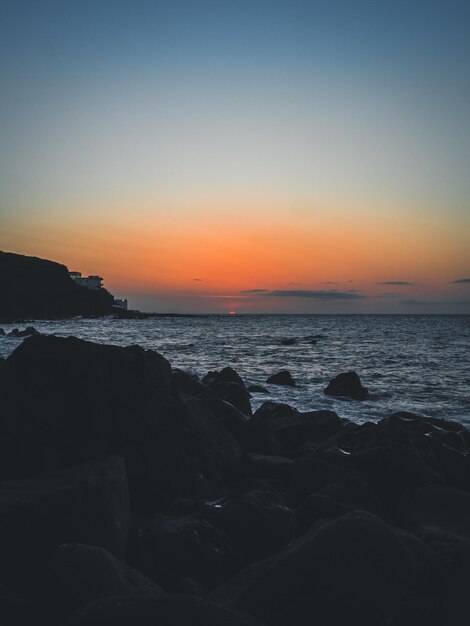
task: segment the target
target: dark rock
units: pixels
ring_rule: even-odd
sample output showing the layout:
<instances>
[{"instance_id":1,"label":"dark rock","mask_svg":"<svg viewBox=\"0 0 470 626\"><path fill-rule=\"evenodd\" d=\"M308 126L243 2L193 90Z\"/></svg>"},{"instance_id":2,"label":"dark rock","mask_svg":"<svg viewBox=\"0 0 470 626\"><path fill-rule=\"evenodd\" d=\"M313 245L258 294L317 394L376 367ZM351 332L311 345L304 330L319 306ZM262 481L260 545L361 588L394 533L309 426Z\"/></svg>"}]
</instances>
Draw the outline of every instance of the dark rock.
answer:
<instances>
[{"instance_id":1,"label":"dark rock","mask_svg":"<svg viewBox=\"0 0 470 626\"><path fill-rule=\"evenodd\" d=\"M463 541L470 542L470 494L442 485L432 485L426 487L410 489L403 493L397 512L397 520L408 530L426 540Z\"/></svg>"},{"instance_id":2,"label":"dark rock","mask_svg":"<svg viewBox=\"0 0 470 626\"><path fill-rule=\"evenodd\" d=\"M358 400L362 400L368 397L368 390L362 385L359 377L356 372L349 372L345 373L341 373L332 380L325 389L324 393L331 396L347 397Z\"/></svg>"},{"instance_id":3,"label":"dark rock","mask_svg":"<svg viewBox=\"0 0 470 626\"><path fill-rule=\"evenodd\" d=\"M5 358L0 355L0 366L5 362Z\"/></svg>"},{"instance_id":4,"label":"dark rock","mask_svg":"<svg viewBox=\"0 0 470 626\"><path fill-rule=\"evenodd\" d=\"M295 381L289 371L283 370L269 377L266 382L272 384L282 385L295 387L296 385Z\"/></svg>"},{"instance_id":5,"label":"dark rock","mask_svg":"<svg viewBox=\"0 0 470 626\"><path fill-rule=\"evenodd\" d=\"M89 289L79 286L70 278L68 270L65 266L47 260L10 253L0 252L0 292L2 296L0 303L0 319L7 321L23 319L43 319L67 317L77 315L101 315L113 313L114 297L104 289Z\"/></svg>"},{"instance_id":6,"label":"dark rock","mask_svg":"<svg viewBox=\"0 0 470 626\"><path fill-rule=\"evenodd\" d=\"M354 476L340 482L331 484L322 488L318 493L318 495L327 497L345 505L358 509L367 511L380 517L386 522L390 521L389 516L383 504L371 488L365 481Z\"/></svg>"},{"instance_id":7,"label":"dark rock","mask_svg":"<svg viewBox=\"0 0 470 626\"><path fill-rule=\"evenodd\" d=\"M286 449L297 449L307 442L316 442L323 441L341 430L342 423L336 412L324 410L322 411L298 412L274 418L269 421L269 425L276 440Z\"/></svg>"},{"instance_id":8,"label":"dark rock","mask_svg":"<svg viewBox=\"0 0 470 626\"><path fill-rule=\"evenodd\" d=\"M256 478L271 478L284 480L290 478L294 464L292 460L284 457L252 454L249 454L245 459L245 470L247 475Z\"/></svg>"},{"instance_id":9,"label":"dark rock","mask_svg":"<svg viewBox=\"0 0 470 626\"><path fill-rule=\"evenodd\" d=\"M281 345L286 346L291 346L296 344L297 342L298 341L294 338L286 338L281 341Z\"/></svg>"},{"instance_id":10,"label":"dark rock","mask_svg":"<svg viewBox=\"0 0 470 626\"><path fill-rule=\"evenodd\" d=\"M129 542L128 560L131 565L153 579L168 592L177 593L181 592L181 581L188 578L197 582L205 589L211 588L221 580L225 580L236 571L239 565L239 556L225 532L215 527L206 520L194 515L171 517L161 515L153 519L141 518L136 520Z\"/></svg>"},{"instance_id":11,"label":"dark rock","mask_svg":"<svg viewBox=\"0 0 470 626\"><path fill-rule=\"evenodd\" d=\"M370 484L381 497L389 510L393 510L403 492L409 488L430 485L442 484L443 480L439 473L430 468L422 459L416 450L404 445L396 444L387 446L380 446L355 452L351 454L348 460L352 467L358 470L365 475Z\"/></svg>"},{"instance_id":12,"label":"dark rock","mask_svg":"<svg viewBox=\"0 0 470 626\"><path fill-rule=\"evenodd\" d=\"M1 623L10 626L29 626L34 623L38 624L41 623L37 608L33 606L31 602L6 585L0 584L0 615Z\"/></svg>"},{"instance_id":13,"label":"dark rock","mask_svg":"<svg viewBox=\"0 0 470 626\"><path fill-rule=\"evenodd\" d=\"M216 382L211 384L210 391L218 398L227 402L228 402L247 415L252 415L252 410L250 400L250 395L246 387L233 382Z\"/></svg>"},{"instance_id":14,"label":"dark rock","mask_svg":"<svg viewBox=\"0 0 470 626\"><path fill-rule=\"evenodd\" d=\"M176 496L195 496L203 482L214 485L212 498L224 491L224 477L242 456L239 444L207 407L198 399L176 392L172 388L171 366L161 355L135 346L125 348L90 343L73 338L69 339L41 335L26 338L0 369L0 475L11 477L30 475L49 468L68 466L111 453L116 453L124 458L131 487L132 504L142 511L163 510Z\"/></svg>"},{"instance_id":15,"label":"dark rock","mask_svg":"<svg viewBox=\"0 0 470 626\"><path fill-rule=\"evenodd\" d=\"M3 328L0 328L0 336L5 336L6 333L5 332Z\"/></svg>"},{"instance_id":16,"label":"dark rock","mask_svg":"<svg viewBox=\"0 0 470 626\"><path fill-rule=\"evenodd\" d=\"M44 595L44 599L56 612L65 615L76 609L83 607L90 603L103 598L125 595L142 595L161 596L165 592L152 581L118 559L105 549L97 547L74 543L62 545L55 551L47 568L46 581L47 591Z\"/></svg>"},{"instance_id":17,"label":"dark rock","mask_svg":"<svg viewBox=\"0 0 470 626\"><path fill-rule=\"evenodd\" d=\"M211 386L218 383L234 383L239 385L243 387L245 386L244 382L237 372L232 368L230 367L226 367L219 371L211 371L204 377L203 382L206 386Z\"/></svg>"},{"instance_id":18,"label":"dark rock","mask_svg":"<svg viewBox=\"0 0 470 626\"><path fill-rule=\"evenodd\" d=\"M268 394L269 392L267 389L259 385L251 385L248 387L248 391L251 393L264 393Z\"/></svg>"},{"instance_id":19,"label":"dark rock","mask_svg":"<svg viewBox=\"0 0 470 626\"><path fill-rule=\"evenodd\" d=\"M281 549L295 537L296 527L295 513L288 507L284 498L272 491L250 491L233 500L220 500L207 504L204 508L204 514L215 525L225 530L244 555L247 562L252 562L270 556Z\"/></svg>"},{"instance_id":20,"label":"dark rock","mask_svg":"<svg viewBox=\"0 0 470 626\"><path fill-rule=\"evenodd\" d=\"M352 505L348 505L337 501L327 496L316 494L312 494L305 499L295 510L299 535L303 534L309 530L317 521L323 518L335 518L354 511L356 507Z\"/></svg>"},{"instance_id":21,"label":"dark rock","mask_svg":"<svg viewBox=\"0 0 470 626\"><path fill-rule=\"evenodd\" d=\"M222 424L235 438L244 450L250 449L249 443L250 435L248 426L249 420L248 415L237 408L232 404L224 400L218 398L208 389L199 397L205 405L216 417Z\"/></svg>"},{"instance_id":22,"label":"dark rock","mask_svg":"<svg viewBox=\"0 0 470 626\"><path fill-rule=\"evenodd\" d=\"M299 503L308 496L316 493L326 486L336 483L346 481L353 477L360 479L364 479L364 475L356 470L326 462L316 457L299 458L295 461L289 488L289 500L295 504Z\"/></svg>"},{"instance_id":23,"label":"dark rock","mask_svg":"<svg viewBox=\"0 0 470 626\"><path fill-rule=\"evenodd\" d=\"M317 623L323 626L337 626L341 624L360 624L375 626L404 601L422 567L400 535L378 518L365 512L354 512L333 520L326 521L284 549L280 554L255 564L212 592L210 596L212 601L249 613L273 625L286 625L305 626Z\"/></svg>"},{"instance_id":24,"label":"dark rock","mask_svg":"<svg viewBox=\"0 0 470 626\"><path fill-rule=\"evenodd\" d=\"M0 577L13 582L18 581L27 584L35 577L35 571L51 550L66 542L80 542L103 547L119 557L123 557L129 526L129 506L126 473L122 459L114 457L100 462L91 462L76 468L44 474L28 479L0 483Z\"/></svg>"},{"instance_id":25,"label":"dark rock","mask_svg":"<svg viewBox=\"0 0 470 626\"><path fill-rule=\"evenodd\" d=\"M123 596L101 600L93 603L71 616L63 626L181 626L185 625L198 626L263 626L251 616L238 613L215 605L203 599L190 596L174 595L157 598L127 596Z\"/></svg>"},{"instance_id":26,"label":"dark rock","mask_svg":"<svg viewBox=\"0 0 470 626\"><path fill-rule=\"evenodd\" d=\"M300 413L298 410L286 404L269 401L265 402L255 411L254 416L256 418L265 421L271 421L277 418L280 418L288 416L296 416Z\"/></svg>"},{"instance_id":27,"label":"dark rock","mask_svg":"<svg viewBox=\"0 0 470 626\"><path fill-rule=\"evenodd\" d=\"M192 396L198 396L204 393L205 389L204 385L199 380L195 374L191 374L180 369L173 368L172 373L172 382L176 390Z\"/></svg>"},{"instance_id":28,"label":"dark rock","mask_svg":"<svg viewBox=\"0 0 470 626\"><path fill-rule=\"evenodd\" d=\"M10 334L10 336L19 337L24 337L41 334L34 327L30 326L21 331L17 328L13 329Z\"/></svg>"}]
</instances>

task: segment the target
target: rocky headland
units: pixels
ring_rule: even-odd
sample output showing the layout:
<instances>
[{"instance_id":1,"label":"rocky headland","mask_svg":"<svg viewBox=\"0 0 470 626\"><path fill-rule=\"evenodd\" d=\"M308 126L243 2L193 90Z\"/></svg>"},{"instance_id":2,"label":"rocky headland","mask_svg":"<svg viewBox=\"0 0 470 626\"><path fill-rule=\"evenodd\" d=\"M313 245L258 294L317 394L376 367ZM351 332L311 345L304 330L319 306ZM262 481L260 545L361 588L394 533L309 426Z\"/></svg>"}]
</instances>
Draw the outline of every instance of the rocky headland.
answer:
<instances>
[{"instance_id":1,"label":"rocky headland","mask_svg":"<svg viewBox=\"0 0 470 626\"><path fill-rule=\"evenodd\" d=\"M409 626L465 623L470 564L470 432L456 422L397 412L376 423L355 424L330 411L301 412L287 405L267 402L253 413L248 389L236 371L229 367L201 379L175 368L159 353L136 346L125 348L32 333L0 366L0 623L18 625L200 626L341 626L348 623L369 626ZM368 393L356 376L348 373L331 382L324 392L361 399ZM285 371L277 383L292 385Z\"/></svg>"}]
</instances>

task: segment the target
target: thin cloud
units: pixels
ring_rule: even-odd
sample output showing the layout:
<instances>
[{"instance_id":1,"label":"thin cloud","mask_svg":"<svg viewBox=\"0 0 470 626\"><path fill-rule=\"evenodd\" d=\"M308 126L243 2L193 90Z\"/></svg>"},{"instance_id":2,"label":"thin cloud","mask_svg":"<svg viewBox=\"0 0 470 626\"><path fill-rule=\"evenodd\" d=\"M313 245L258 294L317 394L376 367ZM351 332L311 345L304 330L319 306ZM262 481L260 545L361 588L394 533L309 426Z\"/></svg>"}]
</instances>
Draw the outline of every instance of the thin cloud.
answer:
<instances>
[{"instance_id":1,"label":"thin cloud","mask_svg":"<svg viewBox=\"0 0 470 626\"><path fill-rule=\"evenodd\" d=\"M436 306L459 305L470 305L470 300L429 300L411 299L401 300L401 304L412 306Z\"/></svg>"},{"instance_id":2,"label":"thin cloud","mask_svg":"<svg viewBox=\"0 0 470 626\"><path fill-rule=\"evenodd\" d=\"M385 285L392 285L407 286L414 285L415 283L407 281L385 281L383 282L379 282L376 284Z\"/></svg>"},{"instance_id":3,"label":"thin cloud","mask_svg":"<svg viewBox=\"0 0 470 626\"><path fill-rule=\"evenodd\" d=\"M193 281L200 282L204 279L198 278L193 278Z\"/></svg>"},{"instance_id":4,"label":"thin cloud","mask_svg":"<svg viewBox=\"0 0 470 626\"><path fill-rule=\"evenodd\" d=\"M470 284L470 278L463 278L452 281L455 284Z\"/></svg>"},{"instance_id":5,"label":"thin cloud","mask_svg":"<svg viewBox=\"0 0 470 626\"><path fill-rule=\"evenodd\" d=\"M247 290L243 290L239 293L243 294L247 294L266 293L270 291L266 289L249 289Z\"/></svg>"},{"instance_id":6,"label":"thin cloud","mask_svg":"<svg viewBox=\"0 0 470 626\"><path fill-rule=\"evenodd\" d=\"M365 296L356 292L349 291L327 290L276 290L263 292L263 296L281 297L306 298L329 301L346 300L356 300L365 298Z\"/></svg>"},{"instance_id":7,"label":"thin cloud","mask_svg":"<svg viewBox=\"0 0 470 626\"><path fill-rule=\"evenodd\" d=\"M318 284L328 285L339 284L335 281L323 281Z\"/></svg>"},{"instance_id":8,"label":"thin cloud","mask_svg":"<svg viewBox=\"0 0 470 626\"><path fill-rule=\"evenodd\" d=\"M381 298L398 297L402 295L398 292L384 292L379 294L378 294L374 297L379 298Z\"/></svg>"}]
</instances>

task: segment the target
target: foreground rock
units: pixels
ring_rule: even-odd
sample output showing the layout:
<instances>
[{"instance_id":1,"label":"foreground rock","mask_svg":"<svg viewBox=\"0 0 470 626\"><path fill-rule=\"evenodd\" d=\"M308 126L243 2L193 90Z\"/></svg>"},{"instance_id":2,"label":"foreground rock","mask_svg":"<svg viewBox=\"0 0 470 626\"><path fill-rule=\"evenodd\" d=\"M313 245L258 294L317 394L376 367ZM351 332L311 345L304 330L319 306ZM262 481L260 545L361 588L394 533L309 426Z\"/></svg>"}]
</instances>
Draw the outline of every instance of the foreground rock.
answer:
<instances>
[{"instance_id":1,"label":"foreground rock","mask_svg":"<svg viewBox=\"0 0 470 626\"><path fill-rule=\"evenodd\" d=\"M75 468L43 474L33 478L0 483L0 576L4 579L27 586L33 583L39 567L50 552L59 545L68 542L81 542L105 548L118 557L123 558L130 524L130 513L126 473L122 459L114 457L102 462L91 462Z\"/></svg>"},{"instance_id":2,"label":"foreground rock","mask_svg":"<svg viewBox=\"0 0 470 626\"><path fill-rule=\"evenodd\" d=\"M353 623L376 626L395 606L399 606L416 577L425 565L426 546L419 556L409 548L402 535L376 517L365 512L355 512L323 523L273 558L257 563L211 593L212 600L222 605L247 612L269 624L306 626L316 623L326 626Z\"/></svg>"},{"instance_id":3,"label":"foreground rock","mask_svg":"<svg viewBox=\"0 0 470 626\"><path fill-rule=\"evenodd\" d=\"M220 607L203 599L180 595L157 598L126 596L105 599L91 604L75 614L65 622L64 626L177 626L181 626L187 624L193 626L263 626L260 622L249 616L237 613Z\"/></svg>"},{"instance_id":4,"label":"foreground rock","mask_svg":"<svg viewBox=\"0 0 470 626\"><path fill-rule=\"evenodd\" d=\"M143 510L163 510L171 500L180 495L215 495L223 493L226 475L239 460L241 453L240 445L202 401L174 390L170 365L161 355L135 346L126 348L93 344L73 338L62 338L40 335L26 338L0 369L0 475L8 478L32 475L52 468L69 466L109 454L118 454L125 459L134 506Z\"/></svg>"},{"instance_id":5,"label":"foreground rock","mask_svg":"<svg viewBox=\"0 0 470 626\"><path fill-rule=\"evenodd\" d=\"M332 396L345 397L351 398L357 400L362 400L368 397L368 391L362 384L359 377L356 372L348 372L346 373L341 373L332 380L324 390L325 394Z\"/></svg>"}]
</instances>

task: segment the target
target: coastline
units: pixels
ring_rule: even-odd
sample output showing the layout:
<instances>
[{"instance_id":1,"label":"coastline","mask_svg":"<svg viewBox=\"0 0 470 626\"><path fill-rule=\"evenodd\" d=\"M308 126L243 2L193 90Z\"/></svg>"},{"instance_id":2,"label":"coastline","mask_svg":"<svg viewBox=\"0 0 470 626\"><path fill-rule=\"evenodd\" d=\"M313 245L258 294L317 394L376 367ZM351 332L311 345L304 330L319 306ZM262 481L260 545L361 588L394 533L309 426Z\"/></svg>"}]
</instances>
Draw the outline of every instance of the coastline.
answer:
<instances>
[{"instance_id":1,"label":"coastline","mask_svg":"<svg viewBox=\"0 0 470 626\"><path fill-rule=\"evenodd\" d=\"M465 606L470 518L470 431L457 422L402 413L360 426L330 411L298 411L285 404L268 402L253 413L245 381L229 366L202 379L175 368L158 353L135 346L126 348L42 335L29 336L0 367L0 454L2 506L0 513L3 582L22 597L22 608L54 624L112 624L126 605L129 624L144 619L166 619L176 626L181 616L197 615L201 623L242 625L250 624L306 626L316 620L326 626L350 623L395 625L453 623ZM26 542L23 528L26 523L31 526Z\"/></svg>"}]
</instances>

